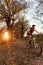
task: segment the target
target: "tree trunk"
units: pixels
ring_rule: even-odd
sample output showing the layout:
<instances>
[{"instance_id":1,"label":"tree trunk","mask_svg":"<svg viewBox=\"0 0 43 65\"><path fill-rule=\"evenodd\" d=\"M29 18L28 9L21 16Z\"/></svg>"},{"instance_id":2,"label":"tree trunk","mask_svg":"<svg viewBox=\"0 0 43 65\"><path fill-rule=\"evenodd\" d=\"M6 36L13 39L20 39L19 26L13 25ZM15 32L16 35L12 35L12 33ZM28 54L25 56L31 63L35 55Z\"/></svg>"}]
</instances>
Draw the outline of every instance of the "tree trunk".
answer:
<instances>
[{"instance_id":1,"label":"tree trunk","mask_svg":"<svg viewBox=\"0 0 43 65\"><path fill-rule=\"evenodd\" d=\"M23 31L21 31L21 37L22 39L24 34Z\"/></svg>"}]
</instances>

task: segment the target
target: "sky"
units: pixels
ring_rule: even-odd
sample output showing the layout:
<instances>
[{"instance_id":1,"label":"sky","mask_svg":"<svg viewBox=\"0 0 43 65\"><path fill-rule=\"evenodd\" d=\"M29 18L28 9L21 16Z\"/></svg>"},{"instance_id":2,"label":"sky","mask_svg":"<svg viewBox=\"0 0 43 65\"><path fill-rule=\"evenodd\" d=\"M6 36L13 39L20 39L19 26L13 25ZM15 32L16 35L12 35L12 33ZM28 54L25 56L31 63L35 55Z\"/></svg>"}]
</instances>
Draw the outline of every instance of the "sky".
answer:
<instances>
[{"instance_id":1,"label":"sky","mask_svg":"<svg viewBox=\"0 0 43 65\"><path fill-rule=\"evenodd\" d=\"M40 15L40 13L43 13L43 3L39 6L38 10L40 10L37 16L36 13L37 12L36 8L39 4L39 1L37 0L26 0L29 4L28 5L28 9L26 14L25 15L25 16L29 21L31 27L34 23L36 26L36 28L35 29L39 32L43 33L43 27L42 29L43 24L37 19L36 19L33 17L39 18L42 22L43 20L43 16Z\"/></svg>"},{"instance_id":2,"label":"sky","mask_svg":"<svg viewBox=\"0 0 43 65\"><path fill-rule=\"evenodd\" d=\"M36 26L36 28L35 29L39 32L43 33L43 27L42 29L43 24L37 19L36 19L33 17L39 18L42 22L43 20L43 15L39 14L42 13L43 13L43 3L42 3L37 10L36 7L40 4L39 1L40 0L17 0L20 1L22 3L26 1L28 3L27 6L25 17L29 22L31 27L34 23ZM38 14L39 15L37 15L36 11L37 13L38 10L40 10ZM3 27L3 24L1 22L0 25L1 26ZM5 26L5 25L4 24L4 26ZM42 1L43 1L43 0L42 0Z\"/></svg>"}]
</instances>

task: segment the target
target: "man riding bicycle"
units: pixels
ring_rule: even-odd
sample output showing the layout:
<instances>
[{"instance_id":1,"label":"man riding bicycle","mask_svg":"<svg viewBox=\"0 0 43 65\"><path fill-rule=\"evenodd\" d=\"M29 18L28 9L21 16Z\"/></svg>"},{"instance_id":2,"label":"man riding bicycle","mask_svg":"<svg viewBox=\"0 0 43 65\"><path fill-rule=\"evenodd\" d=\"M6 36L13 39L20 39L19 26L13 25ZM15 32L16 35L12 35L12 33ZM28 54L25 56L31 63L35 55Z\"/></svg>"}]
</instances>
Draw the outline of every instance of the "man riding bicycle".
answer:
<instances>
[{"instance_id":1,"label":"man riding bicycle","mask_svg":"<svg viewBox=\"0 0 43 65\"><path fill-rule=\"evenodd\" d=\"M27 35L29 35L29 43L31 43L33 35L32 37L32 35L34 31L38 33L39 34L35 29L35 25L31 25L33 26L30 28L31 29L27 31Z\"/></svg>"}]
</instances>

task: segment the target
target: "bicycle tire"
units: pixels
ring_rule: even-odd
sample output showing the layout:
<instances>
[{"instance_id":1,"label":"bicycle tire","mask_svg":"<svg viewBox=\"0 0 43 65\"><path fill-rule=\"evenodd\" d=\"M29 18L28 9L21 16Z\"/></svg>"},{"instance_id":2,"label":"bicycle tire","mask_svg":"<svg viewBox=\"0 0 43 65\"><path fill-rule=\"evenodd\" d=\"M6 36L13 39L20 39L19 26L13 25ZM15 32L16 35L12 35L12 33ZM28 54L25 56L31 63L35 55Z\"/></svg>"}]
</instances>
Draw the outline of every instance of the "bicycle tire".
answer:
<instances>
[{"instance_id":1,"label":"bicycle tire","mask_svg":"<svg viewBox=\"0 0 43 65\"><path fill-rule=\"evenodd\" d=\"M36 48L36 51L34 46L34 53L37 57L41 55L42 51L42 46L40 45L38 45L38 52Z\"/></svg>"}]
</instances>

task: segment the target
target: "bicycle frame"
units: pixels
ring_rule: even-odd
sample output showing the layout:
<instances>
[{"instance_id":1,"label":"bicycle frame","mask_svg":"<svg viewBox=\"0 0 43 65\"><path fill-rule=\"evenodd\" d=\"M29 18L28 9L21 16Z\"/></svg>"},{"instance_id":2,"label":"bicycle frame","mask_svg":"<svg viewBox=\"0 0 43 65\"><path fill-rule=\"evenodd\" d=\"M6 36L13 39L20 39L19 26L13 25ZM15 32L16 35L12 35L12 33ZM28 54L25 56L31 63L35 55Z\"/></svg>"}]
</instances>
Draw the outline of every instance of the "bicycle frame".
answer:
<instances>
[{"instance_id":1,"label":"bicycle frame","mask_svg":"<svg viewBox=\"0 0 43 65\"><path fill-rule=\"evenodd\" d=\"M36 36L33 37L34 47L37 48L38 48L38 43L36 39Z\"/></svg>"}]
</instances>

